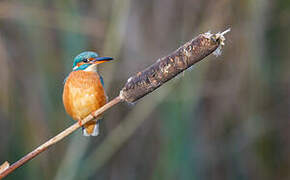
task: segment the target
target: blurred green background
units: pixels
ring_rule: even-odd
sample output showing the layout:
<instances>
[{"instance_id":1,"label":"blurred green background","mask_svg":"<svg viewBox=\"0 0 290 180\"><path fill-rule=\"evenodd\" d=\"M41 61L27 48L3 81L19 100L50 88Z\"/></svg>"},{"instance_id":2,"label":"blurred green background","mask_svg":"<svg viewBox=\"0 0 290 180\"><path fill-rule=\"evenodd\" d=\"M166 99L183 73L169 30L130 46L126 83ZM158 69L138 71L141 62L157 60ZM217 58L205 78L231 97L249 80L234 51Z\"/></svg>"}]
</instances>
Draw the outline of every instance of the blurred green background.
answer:
<instances>
[{"instance_id":1,"label":"blurred green background","mask_svg":"<svg viewBox=\"0 0 290 180\"><path fill-rule=\"evenodd\" d=\"M87 0L59 1L41 0L37 1L27 0L0 1L0 163L5 161L14 162L74 122L66 115L62 103L63 80L72 68L73 57L84 50L93 50L104 56L113 56L117 61L101 65L100 71L105 81L105 87L110 98L117 96L128 77L154 63L156 59L166 55L200 33L209 31L216 32L232 27L232 31L226 35L227 40L221 56L217 57L211 56L144 98L134 105L123 103L106 112L105 118L101 123L101 135L96 138L82 137L80 130L62 141L11 174L7 179L53 179L57 180L84 179L140 180L177 179L290 179L290 122L290 50L290 0L284 0L145 0L117 0L99 1Z\"/></svg>"}]
</instances>

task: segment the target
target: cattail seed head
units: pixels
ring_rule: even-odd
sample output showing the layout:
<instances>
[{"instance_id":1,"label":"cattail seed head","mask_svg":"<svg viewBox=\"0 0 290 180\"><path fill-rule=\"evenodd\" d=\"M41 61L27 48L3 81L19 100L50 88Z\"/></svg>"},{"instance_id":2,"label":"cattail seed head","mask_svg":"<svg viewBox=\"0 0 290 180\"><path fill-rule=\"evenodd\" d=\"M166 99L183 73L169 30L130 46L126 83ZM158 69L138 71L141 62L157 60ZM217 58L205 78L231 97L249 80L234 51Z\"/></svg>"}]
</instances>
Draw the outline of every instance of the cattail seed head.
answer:
<instances>
[{"instance_id":1,"label":"cattail seed head","mask_svg":"<svg viewBox=\"0 0 290 180\"><path fill-rule=\"evenodd\" d=\"M163 84L171 79L194 64L198 62L213 52L217 55L221 53L220 49L224 44L225 39L224 34L228 32L230 28L222 33L212 34L209 32L199 35L195 38L188 42L169 55L158 60L153 64L144 70L129 78L123 89L120 91L120 95L121 99L126 101L132 103L139 99L158 88Z\"/></svg>"}]
</instances>

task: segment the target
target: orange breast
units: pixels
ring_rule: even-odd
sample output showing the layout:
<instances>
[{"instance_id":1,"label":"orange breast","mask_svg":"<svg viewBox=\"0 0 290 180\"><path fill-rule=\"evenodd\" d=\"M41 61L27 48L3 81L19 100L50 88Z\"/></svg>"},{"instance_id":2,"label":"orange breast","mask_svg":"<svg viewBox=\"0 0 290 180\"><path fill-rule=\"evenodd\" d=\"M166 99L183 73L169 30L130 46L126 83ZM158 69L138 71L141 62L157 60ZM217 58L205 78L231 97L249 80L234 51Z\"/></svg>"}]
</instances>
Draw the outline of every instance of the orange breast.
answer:
<instances>
[{"instance_id":1,"label":"orange breast","mask_svg":"<svg viewBox=\"0 0 290 180\"><path fill-rule=\"evenodd\" d=\"M64 106L67 112L72 118L76 120L80 120L89 115L92 111L96 110L102 106L107 102L107 98L100 80L98 73L94 72L78 71L74 71L69 74L64 86L63 96L63 100Z\"/></svg>"}]
</instances>

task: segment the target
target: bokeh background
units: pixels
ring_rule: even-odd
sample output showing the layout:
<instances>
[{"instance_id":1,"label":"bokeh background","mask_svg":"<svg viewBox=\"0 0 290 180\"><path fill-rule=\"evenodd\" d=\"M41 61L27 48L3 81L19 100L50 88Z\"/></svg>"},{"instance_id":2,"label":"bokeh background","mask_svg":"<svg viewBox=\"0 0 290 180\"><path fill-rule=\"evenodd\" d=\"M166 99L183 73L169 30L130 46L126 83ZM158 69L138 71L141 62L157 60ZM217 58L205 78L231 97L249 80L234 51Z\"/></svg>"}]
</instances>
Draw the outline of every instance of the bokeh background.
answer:
<instances>
[{"instance_id":1,"label":"bokeh background","mask_svg":"<svg viewBox=\"0 0 290 180\"><path fill-rule=\"evenodd\" d=\"M73 57L84 50L93 50L104 56L113 56L117 61L104 64L99 69L105 80L105 87L110 98L117 96L128 77L152 64L157 59L168 54L187 41L199 34L207 31L218 32L230 27L232 31L226 35L227 40L221 56L217 57L212 55L133 105L124 103L117 106L105 113L105 118L101 123L101 135L96 138L83 137L79 130L7 177L7 179L28 179L32 180L45 179L65 180L78 179L110 179L114 180L159 179L290 179L290 112L290 35L290 0L284 0L153 0L94 0L53 1L49 0L32 1L0 0L0 163L5 161L14 162L48 139L73 123L64 110L61 98L64 78L71 71Z\"/></svg>"}]
</instances>

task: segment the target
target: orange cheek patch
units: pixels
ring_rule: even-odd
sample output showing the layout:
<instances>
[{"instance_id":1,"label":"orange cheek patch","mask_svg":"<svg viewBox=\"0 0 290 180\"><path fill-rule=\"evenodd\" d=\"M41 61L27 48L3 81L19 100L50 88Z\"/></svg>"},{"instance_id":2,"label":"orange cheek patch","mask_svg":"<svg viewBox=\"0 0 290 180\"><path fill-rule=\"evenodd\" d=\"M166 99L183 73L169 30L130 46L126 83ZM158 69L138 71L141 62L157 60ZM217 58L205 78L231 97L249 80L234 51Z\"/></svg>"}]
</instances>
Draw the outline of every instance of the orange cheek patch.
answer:
<instances>
[{"instance_id":1,"label":"orange cheek patch","mask_svg":"<svg viewBox=\"0 0 290 180\"><path fill-rule=\"evenodd\" d=\"M81 62L77 64L78 67L84 64L84 63Z\"/></svg>"},{"instance_id":2,"label":"orange cheek patch","mask_svg":"<svg viewBox=\"0 0 290 180\"><path fill-rule=\"evenodd\" d=\"M88 58L89 61L95 60L95 58Z\"/></svg>"}]
</instances>

